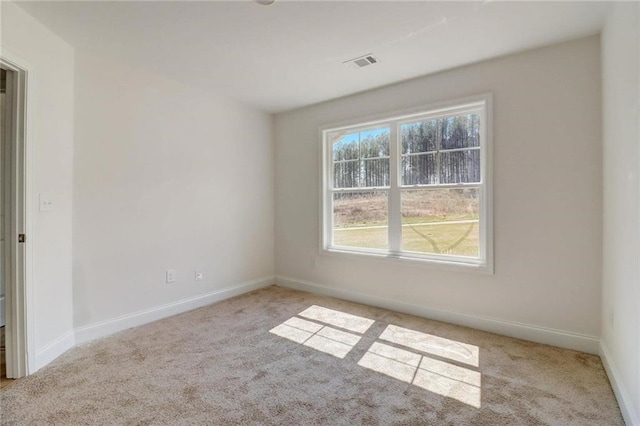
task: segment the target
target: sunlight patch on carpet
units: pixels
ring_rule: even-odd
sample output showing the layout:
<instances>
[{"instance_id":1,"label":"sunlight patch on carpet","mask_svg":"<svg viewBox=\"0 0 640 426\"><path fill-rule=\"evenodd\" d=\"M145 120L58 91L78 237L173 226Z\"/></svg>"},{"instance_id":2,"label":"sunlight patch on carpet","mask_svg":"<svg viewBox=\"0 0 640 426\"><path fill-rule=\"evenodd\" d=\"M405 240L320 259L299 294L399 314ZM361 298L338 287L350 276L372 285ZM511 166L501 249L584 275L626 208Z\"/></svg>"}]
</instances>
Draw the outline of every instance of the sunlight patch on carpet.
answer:
<instances>
[{"instance_id":1,"label":"sunlight patch on carpet","mask_svg":"<svg viewBox=\"0 0 640 426\"><path fill-rule=\"evenodd\" d=\"M299 313L300 316L348 330L359 333L365 333L375 321L373 320L339 311L338 311L314 305Z\"/></svg>"},{"instance_id":2,"label":"sunlight patch on carpet","mask_svg":"<svg viewBox=\"0 0 640 426\"><path fill-rule=\"evenodd\" d=\"M475 367L479 367L479 348L476 346L416 331L393 325L389 325L381 335L380 339L434 355L470 365Z\"/></svg>"},{"instance_id":3,"label":"sunlight patch on carpet","mask_svg":"<svg viewBox=\"0 0 640 426\"><path fill-rule=\"evenodd\" d=\"M293 317L270 330L271 333L284 338L342 359L346 356L361 339L361 335L351 333L344 330L350 330L363 334L375 321L366 318L313 305L298 315L307 318ZM333 327L338 327L342 330Z\"/></svg>"},{"instance_id":4,"label":"sunlight patch on carpet","mask_svg":"<svg viewBox=\"0 0 640 426\"><path fill-rule=\"evenodd\" d=\"M416 373L413 384L426 390L443 396L455 399L461 402L476 408L481 408L481 388L442 375L438 372L427 371L420 368Z\"/></svg>"},{"instance_id":5,"label":"sunlight patch on carpet","mask_svg":"<svg viewBox=\"0 0 640 426\"><path fill-rule=\"evenodd\" d=\"M358 365L404 382L409 383L434 393L454 399L476 408L481 408L481 374L471 369L428 357L424 355L379 342L374 342L367 352L360 360ZM411 338L410 342L416 346L425 347L426 341L421 345L417 345L417 340ZM430 337L426 340L430 342L434 336L426 335Z\"/></svg>"},{"instance_id":6,"label":"sunlight patch on carpet","mask_svg":"<svg viewBox=\"0 0 640 426\"><path fill-rule=\"evenodd\" d=\"M369 350L361 359L357 364L361 366L408 383L412 383L418 365L420 360L420 355L415 354L375 342ZM417 359L415 362L411 362L411 357L404 355L409 354L414 355ZM382 351L384 355L380 354Z\"/></svg>"},{"instance_id":7,"label":"sunlight patch on carpet","mask_svg":"<svg viewBox=\"0 0 640 426\"><path fill-rule=\"evenodd\" d=\"M457 400L475 408L481 408L481 373L466 366L479 367L479 347L472 345L389 324L379 337L379 341L375 341L358 362L359 366L416 386L433 393ZM270 333L341 359L345 358L375 321L351 314L313 305L270 330ZM448 360L432 359L431 355ZM461 366L453 363L466 364Z\"/></svg>"},{"instance_id":8,"label":"sunlight patch on carpet","mask_svg":"<svg viewBox=\"0 0 640 426\"><path fill-rule=\"evenodd\" d=\"M310 338L314 334L309 332L295 328L285 324L280 324L269 331L272 333L279 336L293 341L297 343L303 343Z\"/></svg>"}]
</instances>

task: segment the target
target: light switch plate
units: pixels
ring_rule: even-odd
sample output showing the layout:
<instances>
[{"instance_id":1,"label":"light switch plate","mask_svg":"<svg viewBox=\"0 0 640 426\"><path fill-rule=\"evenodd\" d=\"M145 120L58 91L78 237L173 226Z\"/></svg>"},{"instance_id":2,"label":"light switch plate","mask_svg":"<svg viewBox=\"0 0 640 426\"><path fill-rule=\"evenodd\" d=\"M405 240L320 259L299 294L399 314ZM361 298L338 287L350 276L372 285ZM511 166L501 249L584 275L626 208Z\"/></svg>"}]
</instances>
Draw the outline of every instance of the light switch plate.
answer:
<instances>
[{"instance_id":1,"label":"light switch plate","mask_svg":"<svg viewBox=\"0 0 640 426\"><path fill-rule=\"evenodd\" d=\"M41 193L39 196L39 210L42 212L49 211L53 211L54 209L54 202L52 197L48 194Z\"/></svg>"}]
</instances>

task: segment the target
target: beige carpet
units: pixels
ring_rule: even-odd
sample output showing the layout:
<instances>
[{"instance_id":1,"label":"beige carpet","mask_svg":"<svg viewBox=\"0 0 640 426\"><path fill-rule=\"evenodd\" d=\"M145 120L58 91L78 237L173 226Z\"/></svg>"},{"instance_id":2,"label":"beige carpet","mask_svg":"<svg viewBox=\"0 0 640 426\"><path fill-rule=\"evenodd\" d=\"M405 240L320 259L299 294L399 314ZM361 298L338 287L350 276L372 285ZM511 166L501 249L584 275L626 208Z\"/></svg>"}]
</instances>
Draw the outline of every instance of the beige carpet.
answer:
<instances>
[{"instance_id":1,"label":"beige carpet","mask_svg":"<svg viewBox=\"0 0 640 426\"><path fill-rule=\"evenodd\" d=\"M170 424L377 425L418 425L429 424L472 425L622 425L623 421L599 357L519 340L274 286L108 337L69 351L55 362L0 394L2 424L110 425L119 424Z\"/></svg>"}]
</instances>

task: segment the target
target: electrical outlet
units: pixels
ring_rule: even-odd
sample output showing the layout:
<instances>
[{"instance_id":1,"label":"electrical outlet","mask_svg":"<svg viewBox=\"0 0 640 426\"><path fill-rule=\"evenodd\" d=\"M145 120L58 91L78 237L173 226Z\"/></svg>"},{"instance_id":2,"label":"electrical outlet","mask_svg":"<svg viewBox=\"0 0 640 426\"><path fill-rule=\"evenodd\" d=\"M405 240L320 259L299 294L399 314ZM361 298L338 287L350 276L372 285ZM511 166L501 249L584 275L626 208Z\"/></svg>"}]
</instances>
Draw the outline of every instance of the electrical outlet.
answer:
<instances>
[{"instance_id":1,"label":"electrical outlet","mask_svg":"<svg viewBox=\"0 0 640 426\"><path fill-rule=\"evenodd\" d=\"M204 277L203 273L199 270L195 270L195 272L194 277L195 281L201 281L205 278Z\"/></svg>"},{"instance_id":2,"label":"electrical outlet","mask_svg":"<svg viewBox=\"0 0 640 426\"><path fill-rule=\"evenodd\" d=\"M166 271L166 283L175 283L177 278L177 274L176 270L172 269Z\"/></svg>"},{"instance_id":3,"label":"electrical outlet","mask_svg":"<svg viewBox=\"0 0 640 426\"><path fill-rule=\"evenodd\" d=\"M52 211L54 210L54 202L51 196L50 195L41 193L40 195L39 193L39 209L41 212Z\"/></svg>"}]
</instances>

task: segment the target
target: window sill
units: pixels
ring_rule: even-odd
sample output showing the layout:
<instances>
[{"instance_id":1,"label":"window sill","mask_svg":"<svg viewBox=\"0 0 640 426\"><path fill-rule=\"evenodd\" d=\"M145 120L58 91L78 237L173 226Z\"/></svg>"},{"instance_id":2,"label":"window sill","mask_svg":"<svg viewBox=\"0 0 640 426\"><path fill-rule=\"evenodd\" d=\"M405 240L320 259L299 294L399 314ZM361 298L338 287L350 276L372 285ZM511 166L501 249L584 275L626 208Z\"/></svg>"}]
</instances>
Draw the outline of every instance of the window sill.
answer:
<instances>
[{"instance_id":1,"label":"window sill","mask_svg":"<svg viewBox=\"0 0 640 426\"><path fill-rule=\"evenodd\" d=\"M320 254L324 256L340 258L349 258L357 260L372 260L390 264L402 264L428 268L433 269L441 269L462 272L470 272L490 275L494 274L493 266L486 262L474 259L455 258L450 260L446 259L435 259L417 254L414 256L406 253L398 254L383 252L379 252L374 250L370 251L352 250L347 247L332 247L323 249Z\"/></svg>"}]
</instances>

